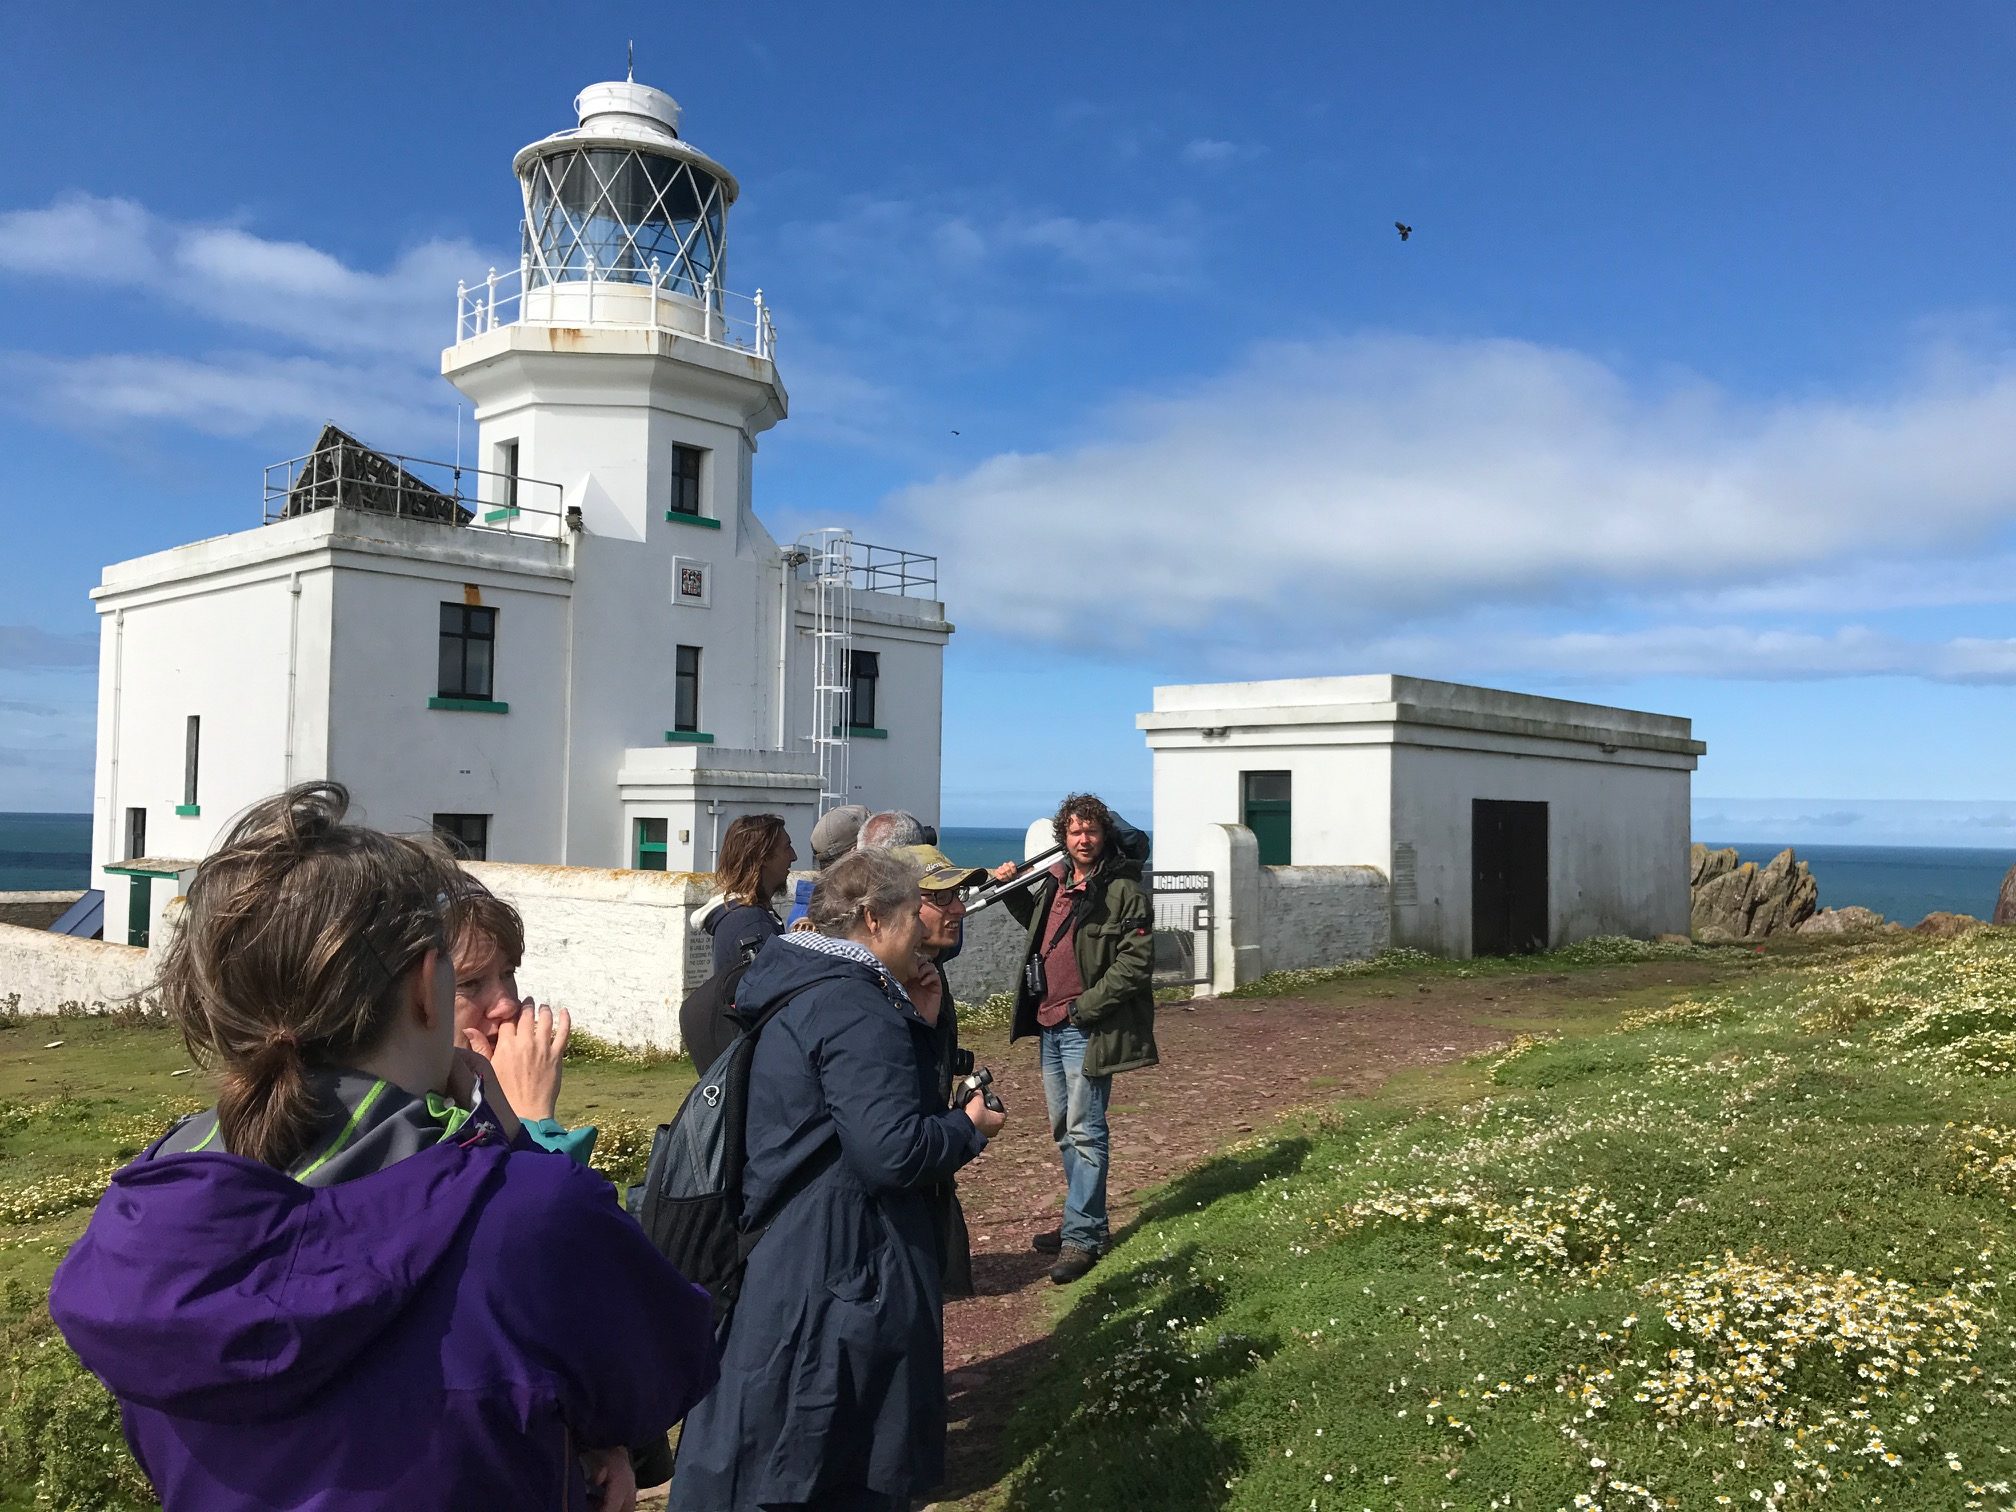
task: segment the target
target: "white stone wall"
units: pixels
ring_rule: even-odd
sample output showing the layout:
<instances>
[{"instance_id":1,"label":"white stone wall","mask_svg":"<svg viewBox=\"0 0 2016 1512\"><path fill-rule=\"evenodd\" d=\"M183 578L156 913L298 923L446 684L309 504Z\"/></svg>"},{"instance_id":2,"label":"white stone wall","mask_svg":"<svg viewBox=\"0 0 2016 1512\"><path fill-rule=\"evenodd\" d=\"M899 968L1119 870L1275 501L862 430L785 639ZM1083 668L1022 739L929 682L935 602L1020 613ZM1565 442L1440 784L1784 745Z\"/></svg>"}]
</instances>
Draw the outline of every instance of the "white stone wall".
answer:
<instances>
[{"instance_id":1,"label":"white stone wall","mask_svg":"<svg viewBox=\"0 0 2016 1512\"><path fill-rule=\"evenodd\" d=\"M526 929L526 958L517 976L521 990L542 1002L568 1009L575 1025L602 1038L629 1045L678 1049L678 1008L687 991L707 976L706 955L693 959L692 943L706 939L691 928L691 920L713 889L706 875L478 862L468 869L521 913Z\"/></svg>"},{"instance_id":2,"label":"white stone wall","mask_svg":"<svg viewBox=\"0 0 2016 1512\"><path fill-rule=\"evenodd\" d=\"M1263 971L1320 967L1375 955L1389 945L1388 879L1376 868L1356 866L1333 867L1258 867L1259 941Z\"/></svg>"},{"instance_id":3,"label":"white stone wall","mask_svg":"<svg viewBox=\"0 0 2016 1512\"><path fill-rule=\"evenodd\" d=\"M1598 935L1652 936L1689 930L1689 773L1668 767L1638 764L1627 751L1606 762L1447 749L1403 748L1395 754L1394 841L1416 847L1418 901L1395 905L1394 943L1458 958L1471 954L1472 798L1535 801L1548 804L1549 944L1556 948Z\"/></svg>"},{"instance_id":4,"label":"white stone wall","mask_svg":"<svg viewBox=\"0 0 2016 1512\"><path fill-rule=\"evenodd\" d=\"M147 949L51 934L45 931L0 923L0 1006L22 1014L52 1014L68 1004L96 1012L120 1007L141 994L153 978Z\"/></svg>"}]
</instances>

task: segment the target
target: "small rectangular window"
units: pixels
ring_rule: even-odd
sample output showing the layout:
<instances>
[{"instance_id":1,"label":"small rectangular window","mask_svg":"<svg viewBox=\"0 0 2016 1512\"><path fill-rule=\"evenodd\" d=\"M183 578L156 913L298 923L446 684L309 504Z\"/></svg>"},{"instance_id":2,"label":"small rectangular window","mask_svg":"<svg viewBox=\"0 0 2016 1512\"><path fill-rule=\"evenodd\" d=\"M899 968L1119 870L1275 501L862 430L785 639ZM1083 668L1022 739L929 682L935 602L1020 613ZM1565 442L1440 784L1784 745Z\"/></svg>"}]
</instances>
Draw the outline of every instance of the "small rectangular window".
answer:
<instances>
[{"instance_id":1,"label":"small rectangular window","mask_svg":"<svg viewBox=\"0 0 2016 1512\"><path fill-rule=\"evenodd\" d=\"M849 655L849 676L850 700L847 718L850 726L857 728L878 728L879 653L874 651L850 650Z\"/></svg>"},{"instance_id":2,"label":"small rectangular window","mask_svg":"<svg viewBox=\"0 0 2016 1512\"><path fill-rule=\"evenodd\" d=\"M186 723L184 790L183 805L191 807L198 805L198 783L200 740L200 715L188 715Z\"/></svg>"},{"instance_id":3,"label":"small rectangular window","mask_svg":"<svg viewBox=\"0 0 2016 1512\"><path fill-rule=\"evenodd\" d=\"M455 603L441 603L438 669L438 697L492 700L496 609Z\"/></svg>"},{"instance_id":4,"label":"small rectangular window","mask_svg":"<svg viewBox=\"0 0 2016 1512\"><path fill-rule=\"evenodd\" d=\"M698 715L701 648L681 645L676 648L674 730L682 732L697 732L700 728Z\"/></svg>"},{"instance_id":5,"label":"small rectangular window","mask_svg":"<svg viewBox=\"0 0 2016 1512\"><path fill-rule=\"evenodd\" d=\"M145 807L129 807L126 811L126 859L137 859L145 856L147 840L146 811Z\"/></svg>"},{"instance_id":6,"label":"small rectangular window","mask_svg":"<svg viewBox=\"0 0 2016 1512\"><path fill-rule=\"evenodd\" d=\"M700 448L676 444L673 448L671 497L669 507L674 512L697 516L701 513L701 476L703 452Z\"/></svg>"},{"instance_id":7,"label":"small rectangular window","mask_svg":"<svg viewBox=\"0 0 2016 1512\"><path fill-rule=\"evenodd\" d=\"M517 508L519 501L519 465L520 443L515 439L500 443L497 450L497 470L499 474L497 500L498 505L505 508Z\"/></svg>"},{"instance_id":8,"label":"small rectangular window","mask_svg":"<svg viewBox=\"0 0 2016 1512\"><path fill-rule=\"evenodd\" d=\"M640 818L635 821L634 856L634 869L660 871L667 871L667 840L668 820L664 818Z\"/></svg>"},{"instance_id":9,"label":"small rectangular window","mask_svg":"<svg viewBox=\"0 0 2016 1512\"><path fill-rule=\"evenodd\" d=\"M431 817L435 832L451 846L458 858L475 861L487 861L488 835L491 816L487 814L437 813Z\"/></svg>"}]
</instances>

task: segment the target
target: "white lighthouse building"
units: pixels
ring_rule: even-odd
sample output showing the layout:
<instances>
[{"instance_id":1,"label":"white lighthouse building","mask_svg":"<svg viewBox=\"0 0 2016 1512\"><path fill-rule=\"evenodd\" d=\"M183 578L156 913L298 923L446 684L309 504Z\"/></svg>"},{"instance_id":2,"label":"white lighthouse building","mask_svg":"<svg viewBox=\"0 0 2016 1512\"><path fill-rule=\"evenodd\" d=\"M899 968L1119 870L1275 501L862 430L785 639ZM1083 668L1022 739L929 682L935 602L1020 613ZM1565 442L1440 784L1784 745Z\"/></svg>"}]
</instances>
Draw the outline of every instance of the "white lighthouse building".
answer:
<instances>
[{"instance_id":1,"label":"white lighthouse building","mask_svg":"<svg viewBox=\"0 0 2016 1512\"><path fill-rule=\"evenodd\" d=\"M783 813L802 855L817 813L845 801L907 808L935 823L939 789L942 651L949 634L931 557L861 543L837 528L780 545L751 506L756 438L788 414L772 315L761 299L727 292L727 219L739 189L731 173L679 136L679 105L660 90L625 82L592 85L576 98L579 125L524 147L514 161L524 203L520 266L464 285L441 371L474 405L476 444L469 466L386 456L329 426L306 456L268 468L261 526L108 566L94 595L102 626L92 885L105 889L105 938L142 944L172 885L245 805L292 783L325 776L347 783L371 824L451 833L478 859L660 870L710 870L725 827L745 812Z\"/></svg>"}]
</instances>

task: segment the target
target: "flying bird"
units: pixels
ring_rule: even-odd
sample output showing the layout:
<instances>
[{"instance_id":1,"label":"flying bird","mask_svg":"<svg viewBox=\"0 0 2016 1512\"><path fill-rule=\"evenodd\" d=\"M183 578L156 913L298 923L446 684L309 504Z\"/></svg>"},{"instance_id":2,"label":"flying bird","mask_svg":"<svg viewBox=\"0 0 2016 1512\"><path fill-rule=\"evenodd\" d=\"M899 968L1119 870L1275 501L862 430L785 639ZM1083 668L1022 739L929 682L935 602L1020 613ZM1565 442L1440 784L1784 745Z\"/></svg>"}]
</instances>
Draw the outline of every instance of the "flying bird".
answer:
<instances>
[{"instance_id":1,"label":"flying bird","mask_svg":"<svg viewBox=\"0 0 2016 1512\"><path fill-rule=\"evenodd\" d=\"M959 430L953 428L950 433L956 436L961 434Z\"/></svg>"},{"instance_id":2,"label":"flying bird","mask_svg":"<svg viewBox=\"0 0 2016 1512\"><path fill-rule=\"evenodd\" d=\"M1413 227L1397 220L1394 225L1401 241L1405 242L1411 237Z\"/></svg>"}]
</instances>

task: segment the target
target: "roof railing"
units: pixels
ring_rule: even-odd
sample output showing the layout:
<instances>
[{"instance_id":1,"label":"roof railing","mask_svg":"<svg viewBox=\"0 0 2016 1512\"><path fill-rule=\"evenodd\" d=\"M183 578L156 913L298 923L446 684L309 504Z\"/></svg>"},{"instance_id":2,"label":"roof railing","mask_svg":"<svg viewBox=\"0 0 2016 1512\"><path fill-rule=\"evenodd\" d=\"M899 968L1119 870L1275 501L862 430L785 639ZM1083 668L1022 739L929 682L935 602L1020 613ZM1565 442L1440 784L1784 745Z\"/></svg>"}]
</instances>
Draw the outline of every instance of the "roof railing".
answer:
<instances>
[{"instance_id":1,"label":"roof railing","mask_svg":"<svg viewBox=\"0 0 2016 1512\"><path fill-rule=\"evenodd\" d=\"M856 539L848 542L850 586L858 591L935 600L937 596L937 557L930 555L877 545ZM802 581L811 581L814 566L800 560L797 574Z\"/></svg>"},{"instance_id":2,"label":"roof railing","mask_svg":"<svg viewBox=\"0 0 2016 1512\"><path fill-rule=\"evenodd\" d=\"M338 507L470 529L557 539L567 530L561 485L514 474L376 451L330 427L310 453L268 465L264 470L264 523Z\"/></svg>"}]
</instances>

